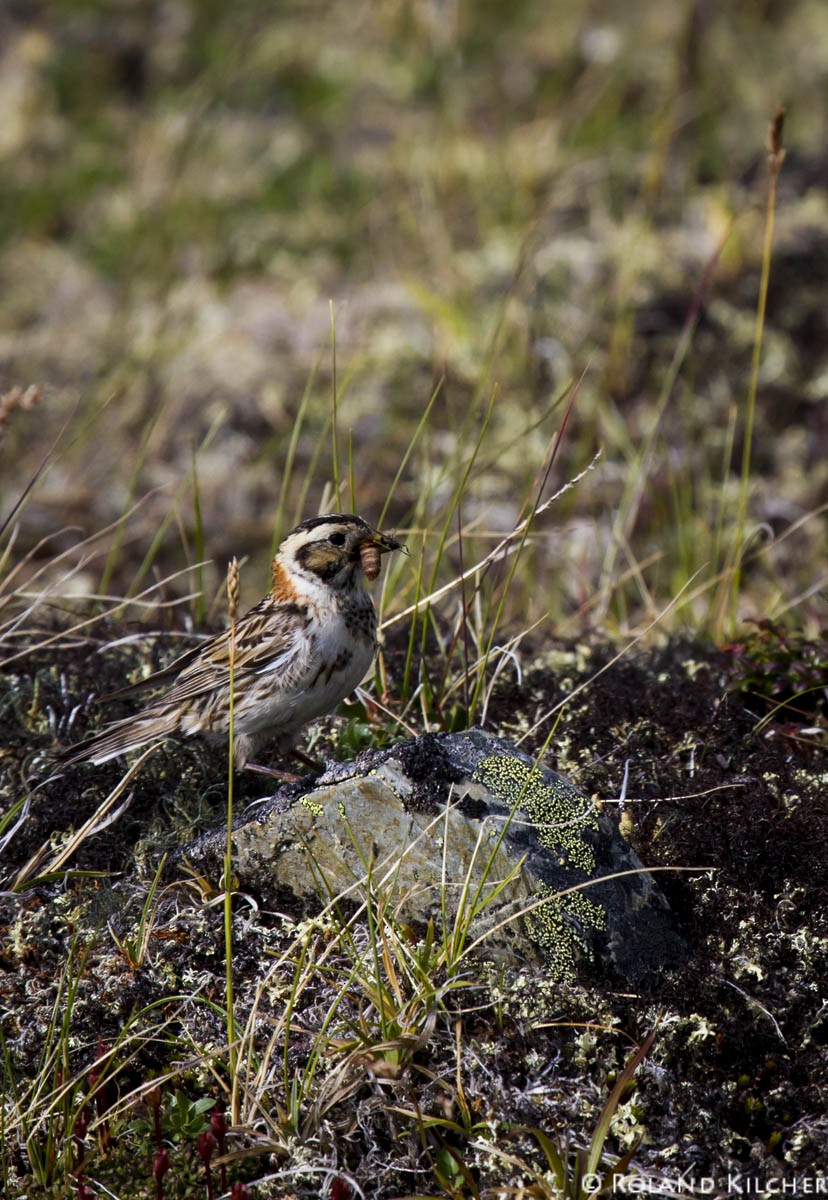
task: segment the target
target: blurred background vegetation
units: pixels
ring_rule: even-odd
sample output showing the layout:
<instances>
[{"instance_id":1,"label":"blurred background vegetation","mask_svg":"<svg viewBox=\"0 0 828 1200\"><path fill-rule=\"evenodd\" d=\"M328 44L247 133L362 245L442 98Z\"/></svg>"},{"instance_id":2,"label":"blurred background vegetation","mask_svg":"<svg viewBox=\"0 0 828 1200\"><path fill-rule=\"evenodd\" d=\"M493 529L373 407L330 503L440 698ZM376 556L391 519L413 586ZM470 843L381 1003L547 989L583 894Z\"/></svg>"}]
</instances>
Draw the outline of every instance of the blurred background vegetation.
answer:
<instances>
[{"instance_id":1,"label":"blurred background vegetation","mask_svg":"<svg viewBox=\"0 0 828 1200\"><path fill-rule=\"evenodd\" d=\"M50 539L31 559L36 565L115 521L70 587L126 593L204 556L216 563L208 594L233 553L250 553L245 600L260 596L274 538L322 502L336 453L347 508L351 474L358 512L408 530L412 546L436 552L443 523L466 530L443 557L448 570L483 556L519 519L579 379L546 494L600 458L595 468L538 520L509 595L505 619L523 626L547 614L563 629L595 622L624 630L652 617L690 583L664 623L726 637L735 617L789 614L804 626L825 624L828 348L828 9L821 0L631 0L621 7L606 0L393 0L279 3L257 0L11 0L0 13L0 386L40 384L39 405L9 421L1 451L0 518L9 512L45 459L46 467L18 513L17 556ZM737 519L768 190L765 147L768 123L781 102L788 113L744 529ZM716 581L748 549L735 613Z\"/></svg>"}]
</instances>

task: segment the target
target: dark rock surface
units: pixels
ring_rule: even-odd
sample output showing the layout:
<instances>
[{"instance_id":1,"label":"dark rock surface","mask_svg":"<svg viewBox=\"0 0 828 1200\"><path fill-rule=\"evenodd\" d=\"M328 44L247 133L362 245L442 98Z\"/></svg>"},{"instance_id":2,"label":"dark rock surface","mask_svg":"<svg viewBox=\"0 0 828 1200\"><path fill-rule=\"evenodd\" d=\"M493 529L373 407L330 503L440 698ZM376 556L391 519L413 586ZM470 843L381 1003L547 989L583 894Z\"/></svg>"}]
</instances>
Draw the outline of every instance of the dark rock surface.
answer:
<instances>
[{"instance_id":1,"label":"dark rock surface","mask_svg":"<svg viewBox=\"0 0 828 1200\"><path fill-rule=\"evenodd\" d=\"M476 729L456 734L426 734L392 749L365 753L355 763L334 765L302 792L293 783L248 810L237 820L233 836L234 868L243 889L291 911L317 911L337 895L356 903L370 882L392 887L407 920L418 923L467 920L481 958L540 960L554 978L608 972L635 986L655 981L663 967L680 962L685 948L668 905L651 876L609 819L578 789L507 742ZM210 832L186 850L186 860L207 874L218 875L227 832Z\"/></svg>"}]
</instances>

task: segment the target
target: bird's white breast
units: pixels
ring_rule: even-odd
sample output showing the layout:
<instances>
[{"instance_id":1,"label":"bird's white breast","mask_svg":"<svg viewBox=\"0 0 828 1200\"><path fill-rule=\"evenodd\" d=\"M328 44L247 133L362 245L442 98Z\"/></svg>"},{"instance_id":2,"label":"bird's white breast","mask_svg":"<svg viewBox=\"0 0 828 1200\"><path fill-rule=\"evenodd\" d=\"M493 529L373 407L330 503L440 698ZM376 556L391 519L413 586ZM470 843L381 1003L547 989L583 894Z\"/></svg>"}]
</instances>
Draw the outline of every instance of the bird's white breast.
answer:
<instances>
[{"instance_id":1,"label":"bird's white breast","mask_svg":"<svg viewBox=\"0 0 828 1200\"><path fill-rule=\"evenodd\" d=\"M260 704L237 720L238 731L252 733L267 730L288 734L316 718L331 712L362 680L369 669L375 653L375 619L369 597L362 592L359 608L361 620L355 624L352 613L343 613L339 607L330 606L325 614L312 621L307 630L294 644L292 654L280 656L267 664L259 673L264 681L269 674L273 685L263 690Z\"/></svg>"}]
</instances>

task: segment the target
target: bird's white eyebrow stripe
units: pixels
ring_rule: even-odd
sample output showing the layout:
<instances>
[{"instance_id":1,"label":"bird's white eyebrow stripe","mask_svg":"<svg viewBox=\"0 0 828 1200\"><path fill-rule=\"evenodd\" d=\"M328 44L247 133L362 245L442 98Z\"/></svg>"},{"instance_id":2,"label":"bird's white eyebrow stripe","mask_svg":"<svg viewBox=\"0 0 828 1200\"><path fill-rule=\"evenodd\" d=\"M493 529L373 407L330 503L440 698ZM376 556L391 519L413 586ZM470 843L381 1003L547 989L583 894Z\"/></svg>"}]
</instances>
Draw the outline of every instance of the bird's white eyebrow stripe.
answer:
<instances>
[{"instance_id":1,"label":"bird's white eyebrow stripe","mask_svg":"<svg viewBox=\"0 0 828 1200\"><path fill-rule=\"evenodd\" d=\"M355 525L367 529L371 528L362 518L352 514L327 514L308 519L296 526L288 536L301 532L311 531L325 525Z\"/></svg>"}]
</instances>

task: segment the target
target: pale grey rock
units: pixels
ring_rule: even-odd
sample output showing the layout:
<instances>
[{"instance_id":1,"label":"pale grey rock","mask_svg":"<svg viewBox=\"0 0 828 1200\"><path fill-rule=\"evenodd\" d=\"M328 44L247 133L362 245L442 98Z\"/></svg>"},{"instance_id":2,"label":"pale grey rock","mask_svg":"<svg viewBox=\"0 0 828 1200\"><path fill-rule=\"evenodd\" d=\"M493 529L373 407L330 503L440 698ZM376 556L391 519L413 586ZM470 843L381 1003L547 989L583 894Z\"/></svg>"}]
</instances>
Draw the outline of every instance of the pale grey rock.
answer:
<instances>
[{"instance_id":1,"label":"pale grey rock","mask_svg":"<svg viewBox=\"0 0 828 1200\"><path fill-rule=\"evenodd\" d=\"M242 886L268 906L296 915L319 910L333 898L357 908L371 891L392 896L404 921L416 926L468 923L467 942L481 959L542 962L552 976L611 974L633 985L653 982L663 968L681 960L684 948L666 901L649 874L607 817L571 784L502 741L476 729L460 734L426 735L388 750L364 753L353 763L332 765L318 779L282 787L274 797L251 807L237 820L233 835L234 870ZM185 850L188 861L210 875L219 875L226 834L219 830Z\"/></svg>"}]
</instances>

